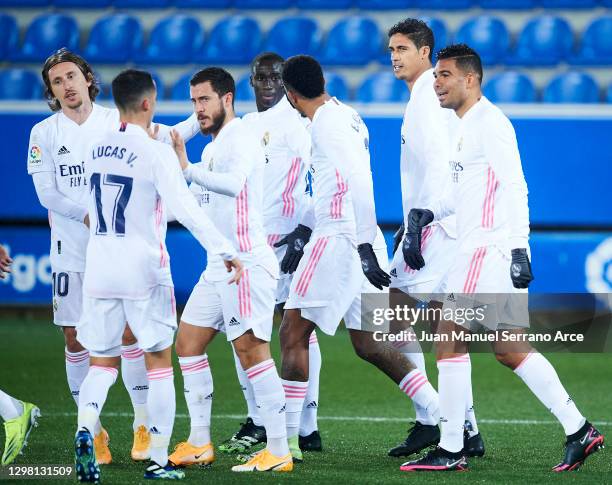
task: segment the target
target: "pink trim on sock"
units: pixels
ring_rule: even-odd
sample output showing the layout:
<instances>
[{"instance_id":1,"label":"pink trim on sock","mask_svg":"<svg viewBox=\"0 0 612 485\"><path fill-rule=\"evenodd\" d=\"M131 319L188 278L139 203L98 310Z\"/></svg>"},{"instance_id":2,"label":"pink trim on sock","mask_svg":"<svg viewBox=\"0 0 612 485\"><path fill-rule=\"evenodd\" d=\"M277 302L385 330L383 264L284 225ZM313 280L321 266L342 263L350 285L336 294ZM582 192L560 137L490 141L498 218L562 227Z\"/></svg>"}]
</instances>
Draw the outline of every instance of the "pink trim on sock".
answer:
<instances>
[{"instance_id":1,"label":"pink trim on sock","mask_svg":"<svg viewBox=\"0 0 612 485\"><path fill-rule=\"evenodd\" d=\"M94 369L96 369L104 371L110 373L116 379L118 375L118 369L111 367L95 365L91 365L89 370Z\"/></svg>"},{"instance_id":2,"label":"pink trim on sock","mask_svg":"<svg viewBox=\"0 0 612 485\"><path fill-rule=\"evenodd\" d=\"M134 360L139 359L144 356L144 351L137 347L135 348L122 350L121 357L128 360Z\"/></svg>"},{"instance_id":3,"label":"pink trim on sock","mask_svg":"<svg viewBox=\"0 0 612 485\"><path fill-rule=\"evenodd\" d=\"M270 369L275 367L274 361L270 359L248 369L246 371L248 379L252 379L257 376L269 370Z\"/></svg>"},{"instance_id":4,"label":"pink trim on sock","mask_svg":"<svg viewBox=\"0 0 612 485\"><path fill-rule=\"evenodd\" d=\"M65 359L70 363L80 363L85 361L89 359L89 352L86 350L78 352L74 353L73 353L66 351L65 352Z\"/></svg>"},{"instance_id":5,"label":"pink trim on sock","mask_svg":"<svg viewBox=\"0 0 612 485\"><path fill-rule=\"evenodd\" d=\"M316 336L316 331L313 331L310 336L309 339L309 344L316 344L318 343L317 334Z\"/></svg>"},{"instance_id":6,"label":"pink trim on sock","mask_svg":"<svg viewBox=\"0 0 612 485\"><path fill-rule=\"evenodd\" d=\"M533 352L529 352L527 356L513 369L513 371L517 371L526 361L530 359L531 356L535 354L535 352L531 351Z\"/></svg>"},{"instance_id":7,"label":"pink trim on sock","mask_svg":"<svg viewBox=\"0 0 612 485\"><path fill-rule=\"evenodd\" d=\"M308 388L308 384L306 381L303 386L299 385L299 386L290 385L283 383L283 387L286 399L292 398L296 398L301 399L305 397L307 393Z\"/></svg>"},{"instance_id":8,"label":"pink trim on sock","mask_svg":"<svg viewBox=\"0 0 612 485\"><path fill-rule=\"evenodd\" d=\"M437 363L463 363L470 362L469 354L463 354L463 355L456 357L454 357L443 359L438 360Z\"/></svg>"},{"instance_id":9,"label":"pink trim on sock","mask_svg":"<svg viewBox=\"0 0 612 485\"><path fill-rule=\"evenodd\" d=\"M161 380L169 378L173 378L173 367L167 368L162 368L150 370L147 371L147 376L149 380Z\"/></svg>"},{"instance_id":10,"label":"pink trim on sock","mask_svg":"<svg viewBox=\"0 0 612 485\"><path fill-rule=\"evenodd\" d=\"M205 359L196 362L185 364L180 364L180 368L184 376L185 375L189 375L204 371L205 369L209 367L209 363L207 358L203 358Z\"/></svg>"}]
</instances>

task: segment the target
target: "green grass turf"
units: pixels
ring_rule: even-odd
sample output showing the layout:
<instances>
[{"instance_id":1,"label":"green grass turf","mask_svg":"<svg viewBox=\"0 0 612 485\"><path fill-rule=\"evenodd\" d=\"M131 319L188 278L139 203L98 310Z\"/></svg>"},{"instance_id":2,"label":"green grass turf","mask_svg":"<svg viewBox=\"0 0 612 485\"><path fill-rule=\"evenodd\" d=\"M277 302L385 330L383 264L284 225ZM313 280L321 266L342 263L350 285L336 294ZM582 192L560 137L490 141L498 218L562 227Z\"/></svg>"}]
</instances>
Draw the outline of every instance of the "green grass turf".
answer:
<instances>
[{"instance_id":1,"label":"green grass turf","mask_svg":"<svg viewBox=\"0 0 612 485\"><path fill-rule=\"evenodd\" d=\"M319 421L325 449L324 453L307 453L303 464L297 465L293 474L234 474L229 469L235 462L232 456L217 454L217 460L210 469L187 469L185 483L279 483L294 480L310 483L517 483L568 482L612 483L612 456L607 449L591 457L579 472L560 476L548 471L561 459L564 437L561 428L515 375L495 362L492 355L473 355L473 381L477 415L487 448L486 457L470 460L470 472L445 474L410 474L398 471L402 460L386 457L386 450L403 439L410 420L414 415L411 405L393 383L375 369L354 356L345 330L332 338L319 334L323 357ZM66 387L62 335L47 321L0 318L0 386L5 392L41 406L43 417L31 436L29 445L15 463L42 464L67 464L73 461L72 441L76 426L76 407ZM581 411L592 421L606 423L598 427L612 438L612 355L578 354L548 355ZM102 468L104 484L133 484L147 482L141 479L144 466L130 462L129 453L132 437L129 398L120 381L111 390L102 415L103 423L110 433L113 464ZM227 415L244 415L245 405L235 375L233 360L227 342L218 337L208 352L215 383L215 398L213 406L213 441L219 443L236 430L240 420ZM182 392L180 372L176 371L178 417L174 428L173 443L186 438L188 431L187 410ZM431 354L427 355L429 375L434 384L437 375ZM490 420L535 420L536 424L504 424ZM354 416L383 417L386 421L341 419ZM274 344L274 353L278 356L278 345Z\"/></svg>"}]
</instances>

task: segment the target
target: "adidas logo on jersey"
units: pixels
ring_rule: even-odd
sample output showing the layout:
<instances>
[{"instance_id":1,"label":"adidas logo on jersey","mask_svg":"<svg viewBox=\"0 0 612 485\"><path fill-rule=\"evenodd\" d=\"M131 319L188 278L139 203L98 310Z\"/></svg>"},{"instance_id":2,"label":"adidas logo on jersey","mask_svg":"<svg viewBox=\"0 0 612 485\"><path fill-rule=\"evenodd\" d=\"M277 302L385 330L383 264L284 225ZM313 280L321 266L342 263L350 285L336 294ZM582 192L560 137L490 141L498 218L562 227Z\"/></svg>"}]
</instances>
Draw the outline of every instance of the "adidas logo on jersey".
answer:
<instances>
[{"instance_id":1,"label":"adidas logo on jersey","mask_svg":"<svg viewBox=\"0 0 612 485\"><path fill-rule=\"evenodd\" d=\"M232 317L228 325L231 326L240 325L240 322L234 317Z\"/></svg>"},{"instance_id":2,"label":"adidas logo on jersey","mask_svg":"<svg viewBox=\"0 0 612 485\"><path fill-rule=\"evenodd\" d=\"M391 276L396 277L397 277L397 269L395 268L393 268L390 273Z\"/></svg>"},{"instance_id":3,"label":"adidas logo on jersey","mask_svg":"<svg viewBox=\"0 0 612 485\"><path fill-rule=\"evenodd\" d=\"M58 150L57 155L62 155L69 154L70 152L66 147L62 145L60 149Z\"/></svg>"}]
</instances>

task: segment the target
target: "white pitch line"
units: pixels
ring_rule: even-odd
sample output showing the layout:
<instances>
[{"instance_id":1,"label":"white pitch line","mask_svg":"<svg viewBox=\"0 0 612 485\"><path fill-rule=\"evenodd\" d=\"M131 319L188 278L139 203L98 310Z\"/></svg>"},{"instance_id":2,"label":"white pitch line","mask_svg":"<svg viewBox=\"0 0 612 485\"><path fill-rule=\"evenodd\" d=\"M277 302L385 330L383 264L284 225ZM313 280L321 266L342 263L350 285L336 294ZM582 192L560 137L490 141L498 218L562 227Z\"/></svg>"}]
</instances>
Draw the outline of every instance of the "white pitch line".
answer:
<instances>
[{"instance_id":1,"label":"white pitch line","mask_svg":"<svg viewBox=\"0 0 612 485\"><path fill-rule=\"evenodd\" d=\"M317 420L328 421L351 421L374 422L406 423L410 421L410 418L387 417L375 416L318 416ZM558 424L557 420L535 420L513 419L478 419L478 424L505 425L545 425ZM44 413L44 410L41 417L73 417L77 416L77 412ZM123 412L102 412L102 420L106 417L133 417L133 413ZM240 414L217 414L212 416L213 419L244 419L245 416ZM593 421L593 425L612 426L612 421ZM175 418L184 419L189 418L189 414L178 413Z\"/></svg>"}]
</instances>

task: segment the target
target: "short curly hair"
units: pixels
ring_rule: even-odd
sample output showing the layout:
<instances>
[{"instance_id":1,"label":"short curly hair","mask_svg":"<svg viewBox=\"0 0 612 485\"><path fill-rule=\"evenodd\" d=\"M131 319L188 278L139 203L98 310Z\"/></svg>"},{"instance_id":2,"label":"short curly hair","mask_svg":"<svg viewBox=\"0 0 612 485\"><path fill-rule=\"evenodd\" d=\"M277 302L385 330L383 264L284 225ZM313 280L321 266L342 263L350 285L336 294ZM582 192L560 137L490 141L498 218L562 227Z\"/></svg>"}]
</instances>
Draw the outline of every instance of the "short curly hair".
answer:
<instances>
[{"instance_id":1,"label":"short curly hair","mask_svg":"<svg viewBox=\"0 0 612 485\"><path fill-rule=\"evenodd\" d=\"M483 79L483 71L481 59L477 52L466 44L454 44L446 47L438 52L437 57L438 60L449 59L454 59L458 68L467 73L470 72L475 73L478 77L481 84Z\"/></svg>"},{"instance_id":2,"label":"short curly hair","mask_svg":"<svg viewBox=\"0 0 612 485\"><path fill-rule=\"evenodd\" d=\"M389 38L396 34L401 34L409 38L418 50L427 45L430 49L429 56L430 63L432 61L435 42L433 31L431 29L424 21L412 18L407 18L397 23L389 29L388 34Z\"/></svg>"},{"instance_id":3,"label":"short curly hair","mask_svg":"<svg viewBox=\"0 0 612 485\"><path fill-rule=\"evenodd\" d=\"M313 57L306 55L297 55L287 59L284 64L282 74L283 82L287 88L296 92L301 96L308 99L313 99L325 93L325 81L322 68L318 61Z\"/></svg>"}]
</instances>

